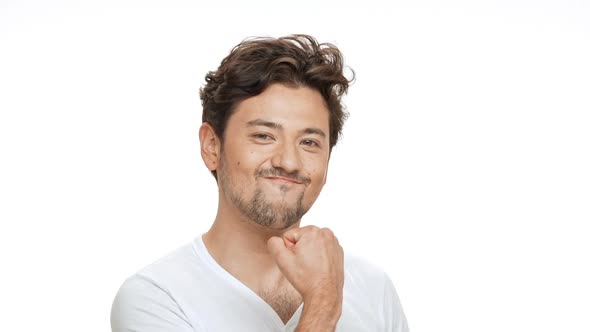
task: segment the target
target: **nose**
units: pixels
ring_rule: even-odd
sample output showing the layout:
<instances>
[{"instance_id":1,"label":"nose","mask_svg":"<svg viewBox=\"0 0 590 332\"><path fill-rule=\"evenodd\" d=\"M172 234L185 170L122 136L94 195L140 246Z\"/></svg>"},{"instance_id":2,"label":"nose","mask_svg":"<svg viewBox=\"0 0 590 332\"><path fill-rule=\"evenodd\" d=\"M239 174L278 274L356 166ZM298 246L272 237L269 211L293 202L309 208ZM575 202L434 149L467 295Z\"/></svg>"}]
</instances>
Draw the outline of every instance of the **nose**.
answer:
<instances>
[{"instance_id":1,"label":"nose","mask_svg":"<svg viewBox=\"0 0 590 332\"><path fill-rule=\"evenodd\" d=\"M271 160L272 166L276 168L281 168L285 171L290 174L299 172L302 167L302 162L297 147L291 144L287 143L283 143L278 146Z\"/></svg>"}]
</instances>

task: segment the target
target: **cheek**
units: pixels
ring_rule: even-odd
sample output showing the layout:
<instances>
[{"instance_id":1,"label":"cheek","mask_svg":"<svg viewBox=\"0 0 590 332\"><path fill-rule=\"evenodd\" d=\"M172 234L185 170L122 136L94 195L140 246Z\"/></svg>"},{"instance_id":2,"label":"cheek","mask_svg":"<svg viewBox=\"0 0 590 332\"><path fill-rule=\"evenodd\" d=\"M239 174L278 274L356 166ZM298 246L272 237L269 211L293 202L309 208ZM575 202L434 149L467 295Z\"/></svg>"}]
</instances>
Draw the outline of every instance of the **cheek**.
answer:
<instances>
[{"instance_id":1,"label":"cheek","mask_svg":"<svg viewBox=\"0 0 590 332\"><path fill-rule=\"evenodd\" d=\"M326 179L327 170L324 165L315 168L311 170L310 175L310 177L312 181L311 188L310 188L314 193L315 195L319 195L319 193L322 189L325 183Z\"/></svg>"},{"instance_id":2,"label":"cheek","mask_svg":"<svg viewBox=\"0 0 590 332\"><path fill-rule=\"evenodd\" d=\"M309 160L307 165L310 165L310 176L315 183L315 185L323 186L326 178L328 164L326 159L320 158L321 159Z\"/></svg>"},{"instance_id":3,"label":"cheek","mask_svg":"<svg viewBox=\"0 0 590 332\"><path fill-rule=\"evenodd\" d=\"M323 183L324 174L323 170L319 169L316 169L312 171L312 179L315 186L321 186Z\"/></svg>"},{"instance_id":4,"label":"cheek","mask_svg":"<svg viewBox=\"0 0 590 332\"><path fill-rule=\"evenodd\" d=\"M252 176L256 175L258 171L262 168L268 168L268 166L265 162L265 156L261 153L256 151L250 150L236 152L233 156L231 163L232 168L232 172L237 176L245 178L247 177L251 178Z\"/></svg>"}]
</instances>

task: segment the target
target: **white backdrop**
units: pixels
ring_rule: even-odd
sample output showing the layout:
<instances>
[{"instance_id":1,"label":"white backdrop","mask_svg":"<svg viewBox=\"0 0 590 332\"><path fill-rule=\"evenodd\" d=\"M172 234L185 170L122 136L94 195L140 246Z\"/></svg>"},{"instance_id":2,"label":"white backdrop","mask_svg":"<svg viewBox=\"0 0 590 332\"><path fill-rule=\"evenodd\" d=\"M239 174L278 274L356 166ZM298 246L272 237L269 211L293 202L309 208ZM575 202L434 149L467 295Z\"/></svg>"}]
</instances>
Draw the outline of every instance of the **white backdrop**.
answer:
<instances>
[{"instance_id":1,"label":"white backdrop","mask_svg":"<svg viewBox=\"0 0 590 332\"><path fill-rule=\"evenodd\" d=\"M590 11L587 1L395 1L388 7L369 1L356 8L340 3L320 5L316 2L263 3L200 8L197 3L168 1L36 2L0 0L0 279L0 331L108 331L112 298L126 277L208 229L216 211L216 185L200 159L197 133L201 114L198 92L207 71L215 69L231 48L245 37L306 33L339 46L358 77L345 100L351 115L345 127L343 139L333 152L327 186L303 223L332 228L345 248L381 265L394 281L413 331L590 331L590 235L587 226L590 220Z\"/></svg>"}]
</instances>

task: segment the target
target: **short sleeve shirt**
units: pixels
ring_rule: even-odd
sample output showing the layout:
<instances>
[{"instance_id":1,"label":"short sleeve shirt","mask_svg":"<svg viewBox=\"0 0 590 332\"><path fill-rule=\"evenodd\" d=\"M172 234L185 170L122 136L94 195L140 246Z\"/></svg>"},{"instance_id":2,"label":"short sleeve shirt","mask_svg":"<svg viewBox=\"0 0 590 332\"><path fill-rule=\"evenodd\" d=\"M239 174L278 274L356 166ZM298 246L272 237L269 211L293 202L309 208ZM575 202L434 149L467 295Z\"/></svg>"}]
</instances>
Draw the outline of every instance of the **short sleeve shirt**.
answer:
<instances>
[{"instance_id":1,"label":"short sleeve shirt","mask_svg":"<svg viewBox=\"0 0 590 332\"><path fill-rule=\"evenodd\" d=\"M142 269L126 280L120 288L113 302L111 313L111 326L113 332L221 332L225 331L264 332L288 332L295 331L302 313L303 303L285 325L274 309L253 291L221 267L209 253L200 235L192 241ZM337 332L357 332L361 331L408 332L407 322L394 286L386 273L375 265L361 258L345 253L344 260L344 280L342 313L336 327Z\"/></svg>"}]
</instances>

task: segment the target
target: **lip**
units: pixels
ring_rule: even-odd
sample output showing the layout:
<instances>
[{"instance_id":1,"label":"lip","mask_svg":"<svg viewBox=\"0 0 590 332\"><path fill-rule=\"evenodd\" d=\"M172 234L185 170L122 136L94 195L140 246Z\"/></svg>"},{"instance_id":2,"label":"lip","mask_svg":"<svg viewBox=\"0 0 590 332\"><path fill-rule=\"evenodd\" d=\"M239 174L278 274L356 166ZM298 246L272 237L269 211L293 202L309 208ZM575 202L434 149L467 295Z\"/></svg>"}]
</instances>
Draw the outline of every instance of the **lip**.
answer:
<instances>
[{"instance_id":1,"label":"lip","mask_svg":"<svg viewBox=\"0 0 590 332\"><path fill-rule=\"evenodd\" d=\"M271 180L275 180L288 183L300 184L302 183L295 180L287 178L281 177L264 177L267 179Z\"/></svg>"}]
</instances>

